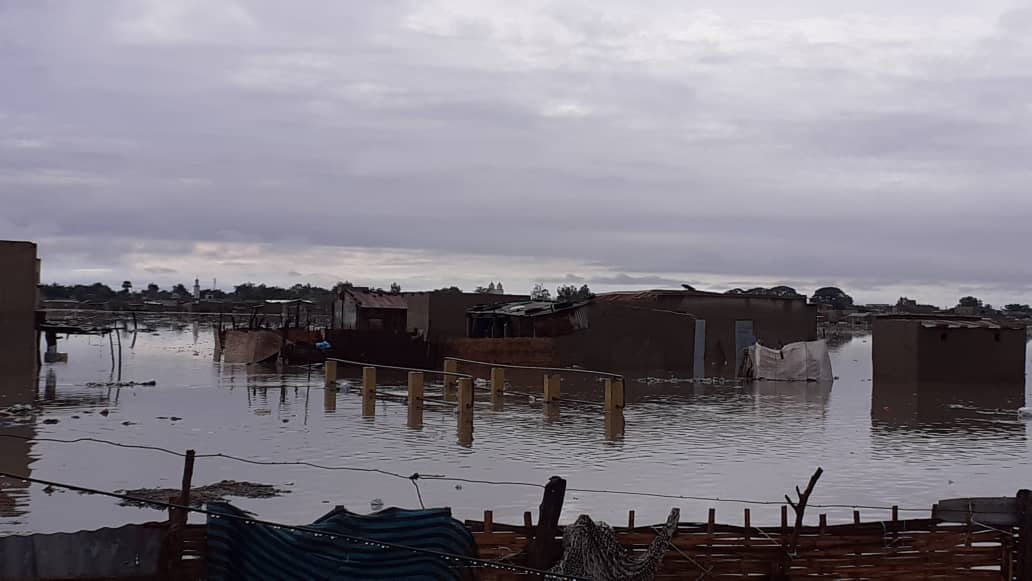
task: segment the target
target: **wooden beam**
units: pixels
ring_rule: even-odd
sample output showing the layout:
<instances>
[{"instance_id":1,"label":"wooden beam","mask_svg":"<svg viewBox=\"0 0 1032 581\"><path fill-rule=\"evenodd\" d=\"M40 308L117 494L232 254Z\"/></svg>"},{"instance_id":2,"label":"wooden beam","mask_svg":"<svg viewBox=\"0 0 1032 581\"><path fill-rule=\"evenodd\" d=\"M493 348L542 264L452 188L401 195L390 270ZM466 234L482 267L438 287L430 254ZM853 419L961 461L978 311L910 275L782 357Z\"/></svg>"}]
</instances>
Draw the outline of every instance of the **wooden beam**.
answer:
<instances>
[{"instance_id":1,"label":"wooden beam","mask_svg":"<svg viewBox=\"0 0 1032 581\"><path fill-rule=\"evenodd\" d=\"M527 549L527 565L532 568L547 570L556 564L562 555L563 549L561 540L556 539L559 533L558 526L564 500L567 482L562 477L552 476L546 485L539 511L538 523L534 533L534 537Z\"/></svg>"}]
</instances>

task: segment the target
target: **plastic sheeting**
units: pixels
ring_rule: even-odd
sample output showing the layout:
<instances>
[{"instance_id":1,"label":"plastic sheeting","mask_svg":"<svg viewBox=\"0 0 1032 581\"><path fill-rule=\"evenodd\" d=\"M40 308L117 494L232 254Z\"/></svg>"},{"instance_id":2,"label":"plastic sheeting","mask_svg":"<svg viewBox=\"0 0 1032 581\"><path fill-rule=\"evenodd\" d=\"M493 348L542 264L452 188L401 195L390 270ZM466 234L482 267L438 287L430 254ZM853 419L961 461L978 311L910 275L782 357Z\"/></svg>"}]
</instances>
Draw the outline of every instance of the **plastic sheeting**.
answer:
<instances>
[{"instance_id":1,"label":"plastic sheeting","mask_svg":"<svg viewBox=\"0 0 1032 581\"><path fill-rule=\"evenodd\" d=\"M834 379L829 354L825 341L819 340L808 342L799 342L787 344L781 349L774 349L755 344L746 349L739 372L740 376L745 378L781 381L830 381Z\"/></svg>"}]
</instances>

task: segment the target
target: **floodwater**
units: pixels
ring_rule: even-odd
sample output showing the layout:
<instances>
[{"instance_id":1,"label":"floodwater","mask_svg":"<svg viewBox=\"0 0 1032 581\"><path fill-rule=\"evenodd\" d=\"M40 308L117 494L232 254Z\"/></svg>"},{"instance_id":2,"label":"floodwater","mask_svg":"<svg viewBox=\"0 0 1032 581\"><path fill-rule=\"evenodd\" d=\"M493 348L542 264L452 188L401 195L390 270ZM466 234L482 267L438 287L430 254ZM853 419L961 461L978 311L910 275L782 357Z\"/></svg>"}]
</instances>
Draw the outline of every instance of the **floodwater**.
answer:
<instances>
[{"instance_id":1,"label":"floodwater","mask_svg":"<svg viewBox=\"0 0 1032 581\"><path fill-rule=\"evenodd\" d=\"M719 522L741 523L743 508L750 507L753 524L778 523L782 496L805 484L817 465L825 470L810 503L915 508L902 517L921 517L937 499L964 496L1010 496L1032 481L1031 428L1015 414L1028 393L972 398L957 393L944 400L914 405L881 395L872 403L871 342L868 336L842 337L831 346L835 384L629 383L623 435L607 432L600 383L564 381L562 402L558 415L546 414L541 399L512 393L497 407L478 391L472 443L460 440L453 406L427 404L422 428L408 428L406 403L391 398L377 401L375 417L364 417L356 378L337 393L324 390L322 368L233 366L214 362L210 319L153 316L139 320L144 332L123 334L123 381L156 383L119 388L94 385L112 381L110 346L106 337L73 337L58 344L70 361L45 365L39 375L8 377L2 384L5 405L32 400L41 408L27 418L0 418L0 470L109 491L150 487L178 488L182 478L183 458L150 449L130 448L89 441L55 442L88 437L131 445L224 454L261 461L291 462L480 480L543 484L552 474L566 477L570 488L695 497L770 501L758 504L569 490L562 521L572 521L579 512L619 524L635 509L637 523L661 522L672 507L680 507L683 520L705 521L707 508L716 507ZM229 479L264 483L290 491L278 498L232 499L233 503L266 519L292 523L308 523L338 505L363 513L384 506L419 507L414 482L372 471L330 470L301 465L255 465L224 458L198 457L193 479L197 486ZM4 479L0 491L0 532L71 531L165 518L158 510L119 506L118 500ZM451 506L457 518L480 518L484 509L494 510L495 522L521 523L523 511L537 510L541 487L421 479L415 482L426 506ZM381 390L403 393L403 375L380 374ZM852 508L819 508L834 522L852 518ZM540 394L541 379L527 378L512 390ZM864 509L864 519L889 518L889 509Z\"/></svg>"}]
</instances>

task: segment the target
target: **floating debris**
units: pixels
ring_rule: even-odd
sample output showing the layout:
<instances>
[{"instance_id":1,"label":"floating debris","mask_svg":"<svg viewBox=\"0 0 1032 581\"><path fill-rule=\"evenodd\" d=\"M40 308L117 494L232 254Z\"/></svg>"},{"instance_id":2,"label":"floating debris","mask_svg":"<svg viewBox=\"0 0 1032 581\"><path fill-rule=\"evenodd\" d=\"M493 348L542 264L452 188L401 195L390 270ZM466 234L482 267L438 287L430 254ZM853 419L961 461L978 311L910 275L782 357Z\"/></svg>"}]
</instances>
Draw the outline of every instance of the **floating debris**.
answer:
<instances>
[{"instance_id":1,"label":"floating debris","mask_svg":"<svg viewBox=\"0 0 1032 581\"><path fill-rule=\"evenodd\" d=\"M102 416L108 416L110 412L109 411L108 409L104 409L99 412L99 414Z\"/></svg>"},{"instance_id":2,"label":"floating debris","mask_svg":"<svg viewBox=\"0 0 1032 581\"><path fill-rule=\"evenodd\" d=\"M191 488L191 497L190 501L192 506L201 506L209 502L218 502L225 501L227 497L258 498L270 498L291 492L289 490L277 488L273 485L231 480L224 480L213 484ZM152 508L164 511L164 506L154 505L144 501L167 503L170 498L174 496L178 497L181 491L177 489L167 488L142 488L131 490L123 490L117 492L138 500L125 499L119 503L123 506L130 506Z\"/></svg>"},{"instance_id":3,"label":"floating debris","mask_svg":"<svg viewBox=\"0 0 1032 581\"><path fill-rule=\"evenodd\" d=\"M49 419L45 419L41 422L44 424L55 424L59 423L59 420L55 418L47 418Z\"/></svg>"},{"instance_id":4,"label":"floating debris","mask_svg":"<svg viewBox=\"0 0 1032 581\"><path fill-rule=\"evenodd\" d=\"M36 410L31 404L16 404L5 408L0 408L0 416L26 416L34 414Z\"/></svg>"},{"instance_id":5,"label":"floating debris","mask_svg":"<svg viewBox=\"0 0 1032 581\"><path fill-rule=\"evenodd\" d=\"M139 382L135 381L113 382L92 382L86 383L86 387L122 387L145 386L156 386L156 380L151 380L141 381Z\"/></svg>"},{"instance_id":6,"label":"floating debris","mask_svg":"<svg viewBox=\"0 0 1032 581\"><path fill-rule=\"evenodd\" d=\"M380 510L384 507L384 503L382 499L378 498L373 498L370 504L371 510L375 512Z\"/></svg>"}]
</instances>

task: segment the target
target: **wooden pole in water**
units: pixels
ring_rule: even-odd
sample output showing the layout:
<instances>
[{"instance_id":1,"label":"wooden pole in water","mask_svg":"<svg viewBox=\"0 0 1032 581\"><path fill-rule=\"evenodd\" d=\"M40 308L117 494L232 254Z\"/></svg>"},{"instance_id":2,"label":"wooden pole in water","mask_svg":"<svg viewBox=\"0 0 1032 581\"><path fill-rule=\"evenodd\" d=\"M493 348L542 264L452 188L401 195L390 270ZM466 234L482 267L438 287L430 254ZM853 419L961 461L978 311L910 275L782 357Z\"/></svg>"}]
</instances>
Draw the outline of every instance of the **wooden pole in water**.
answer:
<instances>
[{"instance_id":1,"label":"wooden pole in water","mask_svg":"<svg viewBox=\"0 0 1032 581\"><path fill-rule=\"evenodd\" d=\"M408 423L409 427L420 427L423 422L424 398L424 377L422 372L408 372Z\"/></svg>"},{"instance_id":2,"label":"wooden pole in water","mask_svg":"<svg viewBox=\"0 0 1032 581\"><path fill-rule=\"evenodd\" d=\"M362 394L363 416L371 416L375 415L376 383L376 368L371 366L363 367L362 390Z\"/></svg>"},{"instance_id":3,"label":"wooden pole in water","mask_svg":"<svg viewBox=\"0 0 1032 581\"><path fill-rule=\"evenodd\" d=\"M324 364L325 378L325 386L329 388L336 388L336 384L338 376L338 361L327 359Z\"/></svg>"},{"instance_id":4,"label":"wooden pole in water","mask_svg":"<svg viewBox=\"0 0 1032 581\"><path fill-rule=\"evenodd\" d=\"M458 361L447 357L444 361L444 368L443 395L445 399L450 399L457 378L454 374L458 373Z\"/></svg>"},{"instance_id":5,"label":"wooden pole in water","mask_svg":"<svg viewBox=\"0 0 1032 581\"><path fill-rule=\"evenodd\" d=\"M558 374L546 374L544 377L544 391L543 398L545 404L555 404L559 403L561 379Z\"/></svg>"},{"instance_id":6,"label":"wooden pole in water","mask_svg":"<svg viewBox=\"0 0 1032 581\"><path fill-rule=\"evenodd\" d=\"M505 385L505 368L491 368L491 388L492 396L498 397L504 395Z\"/></svg>"},{"instance_id":7,"label":"wooden pole in water","mask_svg":"<svg viewBox=\"0 0 1032 581\"><path fill-rule=\"evenodd\" d=\"M473 423L473 410L474 396L472 379L467 377L458 378L458 406L460 430L467 427L471 430Z\"/></svg>"},{"instance_id":8,"label":"wooden pole in water","mask_svg":"<svg viewBox=\"0 0 1032 581\"><path fill-rule=\"evenodd\" d=\"M605 394L605 409L607 413L610 413L618 411L622 412L625 406L624 382L622 378L608 378L604 380Z\"/></svg>"}]
</instances>

